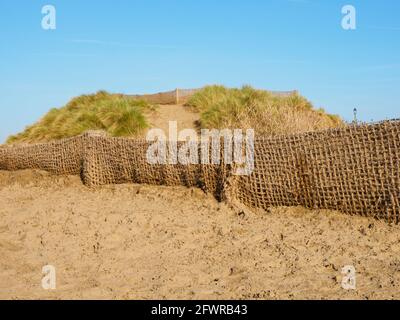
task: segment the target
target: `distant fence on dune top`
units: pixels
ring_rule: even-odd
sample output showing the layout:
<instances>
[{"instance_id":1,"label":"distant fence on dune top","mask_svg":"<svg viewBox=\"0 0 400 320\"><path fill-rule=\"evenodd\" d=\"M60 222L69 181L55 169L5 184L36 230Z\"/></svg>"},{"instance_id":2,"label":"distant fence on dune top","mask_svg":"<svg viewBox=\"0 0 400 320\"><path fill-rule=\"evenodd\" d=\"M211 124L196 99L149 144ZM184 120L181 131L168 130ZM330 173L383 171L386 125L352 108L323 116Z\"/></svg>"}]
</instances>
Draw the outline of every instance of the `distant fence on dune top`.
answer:
<instances>
[{"instance_id":1,"label":"distant fence on dune top","mask_svg":"<svg viewBox=\"0 0 400 320\"><path fill-rule=\"evenodd\" d=\"M154 94L134 95L126 95L129 97L136 99L142 99L150 103L159 104L179 104L184 103L192 96L197 92L202 89L180 89L178 88L172 91L162 92ZM297 91L267 91L272 94L278 96L282 96L282 97L291 95L297 93Z\"/></svg>"},{"instance_id":2,"label":"distant fence on dune top","mask_svg":"<svg viewBox=\"0 0 400 320\"><path fill-rule=\"evenodd\" d=\"M80 175L84 183L89 186L122 183L140 183L160 185L181 185L191 187L198 187L229 203L264 209L274 206L294 206L301 205L311 208L321 208L338 210L346 213L372 217L398 223L400 216L400 120L393 120L374 124L352 125L344 128L308 133L266 138L257 138L254 147L254 170L250 176L237 176L233 174L234 166L222 164L218 165L148 164L146 157L146 151L151 143L125 138L115 138L89 133L76 137L44 144L7 146L0 147L0 170L41 169L57 174L67 174Z\"/></svg>"}]
</instances>

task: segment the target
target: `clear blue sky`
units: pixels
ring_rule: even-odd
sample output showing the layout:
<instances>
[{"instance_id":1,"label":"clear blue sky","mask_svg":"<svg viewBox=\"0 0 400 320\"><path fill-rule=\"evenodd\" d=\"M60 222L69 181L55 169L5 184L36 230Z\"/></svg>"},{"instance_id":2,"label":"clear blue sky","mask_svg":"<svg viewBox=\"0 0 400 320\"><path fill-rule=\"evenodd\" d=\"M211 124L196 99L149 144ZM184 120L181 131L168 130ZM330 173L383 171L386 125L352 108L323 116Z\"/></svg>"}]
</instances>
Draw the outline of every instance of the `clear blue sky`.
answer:
<instances>
[{"instance_id":1,"label":"clear blue sky","mask_svg":"<svg viewBox=\"0 0 400 320\"><path fill-rule=\"evenodd\" d=\"M367 120L400 117L400 1L396 0L203 0L133 0L129 1L79 0L50 1L0 0L0 106L1 110L0 131L0 143L10 134L18 132L39 118L52 107L60 107L74 96L103 89L111 92L140 93L168 90L177 87L191 88L216 83L231 86L251 85L255 87L276 90L297 89L318 107L323 107L330 112L339 114L346 119L351 119L353 107L358 107L360 119ZM347 32L341 28L342 6L351 3L357 10L357 30ZM55 5L57 12L57 29L52 31L41 29L42 7L47 4Z\"/></svg>"}]
</instances>

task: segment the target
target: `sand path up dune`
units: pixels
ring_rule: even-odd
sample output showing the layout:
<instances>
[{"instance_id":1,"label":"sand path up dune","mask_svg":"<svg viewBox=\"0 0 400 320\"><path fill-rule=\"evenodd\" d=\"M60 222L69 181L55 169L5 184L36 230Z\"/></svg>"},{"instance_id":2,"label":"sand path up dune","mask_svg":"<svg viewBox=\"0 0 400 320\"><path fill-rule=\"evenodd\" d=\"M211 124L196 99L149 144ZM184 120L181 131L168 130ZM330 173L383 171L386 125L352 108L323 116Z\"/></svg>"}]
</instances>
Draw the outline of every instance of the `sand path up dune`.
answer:
<instances>
[{"instance_id":1,"label":"sand path up dune","mask_svg":"<svg viewBox=\"0 0 400 320\"><path fill-rule=\"evenodd\" d=\"M193 112L187 107L183 105L159 105L156 111L148 115L148 120L151 128L158 128L163 130L168 137L169 121L177 121L177 130L190 129L197 129L197 123L200 117L199 113Z\"/></svg>"}]
</instances>

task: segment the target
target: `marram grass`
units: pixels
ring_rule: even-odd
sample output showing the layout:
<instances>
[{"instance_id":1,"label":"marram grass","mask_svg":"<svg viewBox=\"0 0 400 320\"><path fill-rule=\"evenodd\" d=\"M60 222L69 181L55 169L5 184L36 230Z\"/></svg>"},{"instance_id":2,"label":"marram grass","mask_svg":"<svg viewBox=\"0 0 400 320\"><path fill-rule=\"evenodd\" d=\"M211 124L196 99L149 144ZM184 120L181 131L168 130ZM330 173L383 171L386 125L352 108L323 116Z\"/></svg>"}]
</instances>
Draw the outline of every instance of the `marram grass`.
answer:
<instances>
[{"instance_id":1,"label":"marram grass","mask_svg":"<svg viewBox=\"0 0 400 320\"><path fill-rule=\"evenodd\" d=\"M43 118L33 125L28 127L22 132L8 138L7 143L21 143L44 142L78 135L88 130L103 130L107 132L112 136L130 136L135 137L144 131L148 126L145 115L147 111L155 110L153 106L142 100L136 100L117 94L110 94L104 91L99 91L98 93L90 95L84 95L74 98L64 107L57 109L51 109Z\"/></svg>"},{"instance_id":2,"label":"marram grass","mask_svg":"<svg viewBox=\"0 0 400 320\"><path fill-rule=\"evenodd\" d=\"M337 116L328 114L322 109L315 109L308 100L296 93L289 96L278 96L266 91L254 89L248 86L237 89L232 89L221 86L207 86L193 95L186 104L196 112L200 113L200 128L231 129L241 128L246 129L251 128L255 129L257 135L265 135L270 136L284 134L304 132L344 126L346 124ZM9 137L6 143L28 143L45 142L79 135L88 130L104 130L111 136L139 137L149 126L146 117L147 112L156 110L154 106L142 100L136 100L120 94L110 94L104 91L100 91L95 94L79 96L73 99L64 107L51 109L43 118L20 133Z\"/></svg>"},{"instance_id":3,"label":"marram grass","mask_svg":"<svg viewBox=\"0 0 400 320\"><path fill-rule=\"evenodd\" d=\"M269 136L276 135L311 131L344 126L344 122L338 116L328 114L322 109L315 109L309 101L296 93L288 96L277 96L267 91L254 89L249 86L245 86L240 89L231 89L221 86L207 86L192 96L186 104L196 111L200 113L200 124L201 128L214 128L218 129L227 128L240 128L244 129L251 128L255 129L256 134Z\"/></svg>"}]
</instances>

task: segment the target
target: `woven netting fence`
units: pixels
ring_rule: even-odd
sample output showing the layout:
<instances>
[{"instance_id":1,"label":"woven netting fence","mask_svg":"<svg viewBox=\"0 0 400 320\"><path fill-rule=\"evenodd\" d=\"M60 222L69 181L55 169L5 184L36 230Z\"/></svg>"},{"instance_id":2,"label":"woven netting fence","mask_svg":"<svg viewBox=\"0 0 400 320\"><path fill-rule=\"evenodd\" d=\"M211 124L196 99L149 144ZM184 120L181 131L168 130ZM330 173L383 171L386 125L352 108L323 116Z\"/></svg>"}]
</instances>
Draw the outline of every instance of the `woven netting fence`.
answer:
<instances>
[{"instance_id":1,"label":"woven netting fence","mask_svg":"<svg viewBox=\"0 0 400 320\"><path fill-rule=\"evenodd\" d=\"M311 208L321 208L338 210L346 213L374 217L398 224L400 215L400 120L393 120L374 124L354 126L339 129L269 138L257 138L254 144L254 171L248 176L234 176L235 166L222 163L217 165L207 164L151 164L147 162L146 153L151 143L124 138L115 138L94 134L89 134L44 144L7 146L0 147L0 170L41 169L57 174L67 174L80 175L84 183L89 186L124 183L139 183L161 185L181 185L191 187L199 187L212 194L220 200L255 208L267 209L273 206L294 206L301 205Z\"/></svg>"}]
</instances>

